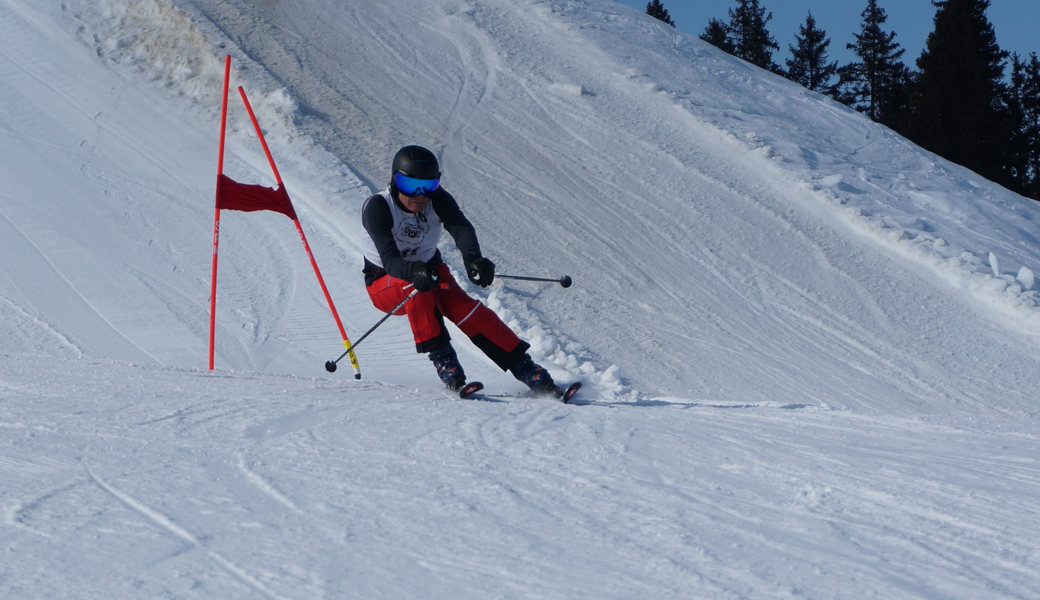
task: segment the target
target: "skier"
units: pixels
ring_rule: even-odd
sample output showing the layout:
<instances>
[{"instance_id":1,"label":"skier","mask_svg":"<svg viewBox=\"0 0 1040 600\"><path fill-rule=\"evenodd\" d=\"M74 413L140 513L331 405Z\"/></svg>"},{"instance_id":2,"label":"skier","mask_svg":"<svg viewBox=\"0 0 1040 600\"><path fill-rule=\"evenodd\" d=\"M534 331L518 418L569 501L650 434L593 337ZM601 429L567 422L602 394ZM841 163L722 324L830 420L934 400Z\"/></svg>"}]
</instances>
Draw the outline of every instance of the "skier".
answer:
<instances>
[{"instance_id":1,"label":"skier","mask_svg":"<svg viewBox=\"0 0 1040 600\"><path fill-rule=\"evenodd\" d=\"M407 314L418 353L427 353L443 383L452 391L460 391L466 384L466 376L453 347L443 319L447 317L503 371L509 370L515 377L536 392L552 392L557 388L548 371L534 362L527 351L531 345L518 337L494 312L462 290L443 261L438 245L443 230L447 230L461 253L468 278L475 284L485 288L493 282L495 271L494 263L482 255L474 228L460 209L454 197L440 186L441 173L437 159L431 150L411 144L400 149L393 159L390 186L364 201L361 218L365 230L364 273L367 290L374 307L388 313L414 290L418 292L394 314Z\"/></svg>"}]
</instances>

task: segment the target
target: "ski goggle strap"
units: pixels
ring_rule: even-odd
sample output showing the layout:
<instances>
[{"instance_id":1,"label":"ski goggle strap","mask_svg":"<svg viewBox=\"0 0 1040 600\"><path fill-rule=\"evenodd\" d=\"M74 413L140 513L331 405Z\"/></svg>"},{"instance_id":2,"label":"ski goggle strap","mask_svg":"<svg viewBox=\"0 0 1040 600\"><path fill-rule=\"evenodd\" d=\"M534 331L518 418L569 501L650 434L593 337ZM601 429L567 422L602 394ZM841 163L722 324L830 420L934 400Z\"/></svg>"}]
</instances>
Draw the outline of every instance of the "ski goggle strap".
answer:
<instances>
[{"instance_id":1,"label":"ski goggle strap","mask_svg":"<svg viewBox=\"0 0 1040 600\"><path fill-rule=\"evenodd\" d=\"M397 172L394 176L394 181L398 190L407 196L427 195L438 189L439 185L439 178L429 179L422 179L410 177Z\"/></svg>"}]
</instances>

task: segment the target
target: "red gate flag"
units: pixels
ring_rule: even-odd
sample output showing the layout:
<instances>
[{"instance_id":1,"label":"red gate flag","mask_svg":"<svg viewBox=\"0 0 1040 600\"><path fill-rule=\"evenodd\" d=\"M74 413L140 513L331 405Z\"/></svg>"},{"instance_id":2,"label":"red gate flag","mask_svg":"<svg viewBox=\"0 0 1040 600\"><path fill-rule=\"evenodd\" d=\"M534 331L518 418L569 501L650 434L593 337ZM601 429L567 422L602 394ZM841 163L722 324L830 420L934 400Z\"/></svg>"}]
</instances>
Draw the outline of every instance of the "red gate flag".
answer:
<instances>
[{"instance_id":1,"label":"red gate flag","mask_svg":"<svg viewBox=\"0 0 1040 600\"><path fill-rule=\"evenodd\" d=\"M345 345L357 380L361 378L360 367L353 349L314 257L261 129L243 88L238 89L278 185L274 188L239 183L223 174L223 165L227 116L227 105L231 56L226 55L222 100L214 223L210 309L209 358L208 368L214 370L217 273L220 221L220 209L247 211L269 210L285 214L293 221Z\"/></svg>"},{"instance_id":2,"label":"red gate flag","mask_svg":"<svg viewBox=\"0 0 1040 600\"><path fill-rule=\"evenodd\" d=\"M280 184L277 188L270 188L259 185L242 184L223 174L218 174L216 197L216 208L221 209L227 209L243 211L271 210L284 214L291 219L298 219L284 184Z\"/></svg>"}]
</instances>

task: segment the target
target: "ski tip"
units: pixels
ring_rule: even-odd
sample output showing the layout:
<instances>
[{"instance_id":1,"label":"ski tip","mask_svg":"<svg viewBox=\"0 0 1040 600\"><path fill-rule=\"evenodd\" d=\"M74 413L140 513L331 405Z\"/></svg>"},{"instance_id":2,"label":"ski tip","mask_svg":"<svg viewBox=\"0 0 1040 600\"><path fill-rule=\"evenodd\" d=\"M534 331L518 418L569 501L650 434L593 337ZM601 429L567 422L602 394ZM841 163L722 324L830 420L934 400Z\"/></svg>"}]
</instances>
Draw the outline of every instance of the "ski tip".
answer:
<instances>
[{"instance_id":1,"label":"ski tip","mask_svg":"<svg viewBox=\"0 0 1040 600\"><path fill-rule=\"evenodd\" d=\"M565 388L560 388L561 391L559 395L563 403L567 403L575 396L578 391L582 386L582 382L575 382Z\"/></svg>"},{"instance_id":2,"label":"ski tip","mask_svg":"<svg viewBox=\"0 0 1040 600\"><path fill-rule=\"evenodd\" d=\"M460 398L467 399L471 397L484 388L484 384L478 381L474 381L467 384L458 390L458 394Z\"/></svg>"}]
</instances>

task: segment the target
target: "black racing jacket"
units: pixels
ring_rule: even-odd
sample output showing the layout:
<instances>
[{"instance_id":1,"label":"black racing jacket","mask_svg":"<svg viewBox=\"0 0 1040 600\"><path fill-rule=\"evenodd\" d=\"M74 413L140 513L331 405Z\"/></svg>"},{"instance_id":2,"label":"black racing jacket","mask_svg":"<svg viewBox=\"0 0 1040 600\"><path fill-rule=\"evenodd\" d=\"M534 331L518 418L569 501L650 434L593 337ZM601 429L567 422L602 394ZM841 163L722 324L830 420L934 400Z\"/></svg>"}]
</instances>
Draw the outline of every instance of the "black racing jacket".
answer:
<instances>
[{"instance_id":1,"label":"black racing jacket","mask_svg":"<svg viewBox=\"0 0 1040 600\"><path fill-rule=\"evenodd\" d=\"M382 193L389 193L391 200L400 211L409 212L397 198L396 191L383 192L372 196L365 203L362 215L362 223L366 233L374 244L383 266L377 265L366 258L364 270L366 286L386 274L410 281L414 262L403 255L393 236L394 218ZM453 196L441 187L429 194L433 215L439 220L443 230L449 233L463 257L480 255L480 248L474 227L461 210ZM432 267L444 262L438 249L432 258L425 262Z\"/></svg>"}]
</instances>

